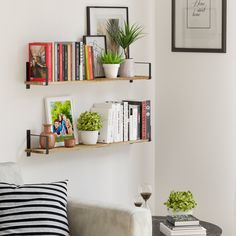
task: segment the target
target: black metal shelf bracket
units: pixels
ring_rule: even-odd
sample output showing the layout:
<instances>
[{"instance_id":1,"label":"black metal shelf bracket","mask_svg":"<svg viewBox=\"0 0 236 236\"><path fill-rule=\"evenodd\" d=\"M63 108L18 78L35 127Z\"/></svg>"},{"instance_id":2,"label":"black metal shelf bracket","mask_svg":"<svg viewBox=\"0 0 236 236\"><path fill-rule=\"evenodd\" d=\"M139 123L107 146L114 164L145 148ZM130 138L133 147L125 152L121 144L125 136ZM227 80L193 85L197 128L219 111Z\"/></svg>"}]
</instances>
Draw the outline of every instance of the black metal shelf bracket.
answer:
<instances>
[{"instance_id":1,"label":"black metal shelf bracket","mask_svg":"<svg viewBox=\"0 0 236 236\"><path fill-rule=\"evenodd\" d=\"M31 151L30 151L32 147L32 145L31 138L34 137L40 137L38 138L42 137L46 139L46 143L45 144L46 146L45 151L46 149L46 154L49 154L49 137L44 135L40 135L34 134L31 133L31 130L27 130L26 133L26 138L27 142L26 145L27 153L27 157L30 157L31 155Z\"/></svg>"},{"instance_id":2,"label":"black metal shelf bracket","mask_svg":"<svg viewBox=\"0 0 236 236\"><path fill-rule=\"evenodd\" d=\"M148 78L151 79L152 77L152 64L149 62L135 62L135 64L148 65Z\"/></svg>"}]
</instances>

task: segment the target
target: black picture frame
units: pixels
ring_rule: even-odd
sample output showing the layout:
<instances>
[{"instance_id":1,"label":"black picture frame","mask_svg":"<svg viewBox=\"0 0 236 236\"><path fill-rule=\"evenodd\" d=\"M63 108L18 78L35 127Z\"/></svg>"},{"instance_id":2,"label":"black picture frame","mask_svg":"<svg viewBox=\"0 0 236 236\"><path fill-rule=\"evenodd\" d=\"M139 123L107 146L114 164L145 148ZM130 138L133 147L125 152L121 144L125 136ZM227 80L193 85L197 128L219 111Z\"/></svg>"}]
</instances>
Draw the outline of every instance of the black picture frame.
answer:
<instances>
[{"instance_id":1,"label":"black picture frame","mask_svg":"<svg viewBox=\"0 0 236 236\"><path fill-rule=\"evenodd\" d=\"M96 10L97 12L100 11L100 13L103 9L106 11L109 10L109 17L113 9L114 10L121 10L119 11L123 12L124 16L126 22L129 23L129 11L128 7L118 6L87 6L86 10L87 16L87 35L97 35L99 34L95 28L92 23L93 18L93 14ZM102 35L106 35L107 37L107 48L109 51L109 35L105 32L101 32ZM128 54L130 57L130 53L128 48ZM106 18L105 11L104 13L104 18Z\"/></svg>"},{"instance_id":2,"label":"black picture frame","mask_svg":"<svg viewBox=\"0 0 236 236\"><path fill-rule=\"evenodd\" d=\"M94 70L95 68L94 74L96 78L101 78L105 77L104 71L103 70L102 65L99 60L99 57L103 51L106 52L107 52L107 48L106 35L87 35L83 36L83 42L88 45L93 46L94 64ZM97 41L95 40L98 39Z\"/></svg>"},{"instance_id":3,"label":"black picture frame","mask_svg":"<svg viewBox=\"0 0 236 236\"><path fill-rule=\"evenodd\" d=\"M201 47L197 48L197 47L192 48L188 47L177 47L176 44L176 2L180 0L172 0L172 33L172 39L171 46L172 52L190 52L209 53L226 53L226 46L227 42L226 37L227 37L226 33L227 27L227 0L220 0L218 1L222 1L222 5L221 14L222 17L221 22L222 23L221 28L221 46L218 48L209 48ZM186 0L187 3L188 0Z\"/></svg>"}]
</instances>

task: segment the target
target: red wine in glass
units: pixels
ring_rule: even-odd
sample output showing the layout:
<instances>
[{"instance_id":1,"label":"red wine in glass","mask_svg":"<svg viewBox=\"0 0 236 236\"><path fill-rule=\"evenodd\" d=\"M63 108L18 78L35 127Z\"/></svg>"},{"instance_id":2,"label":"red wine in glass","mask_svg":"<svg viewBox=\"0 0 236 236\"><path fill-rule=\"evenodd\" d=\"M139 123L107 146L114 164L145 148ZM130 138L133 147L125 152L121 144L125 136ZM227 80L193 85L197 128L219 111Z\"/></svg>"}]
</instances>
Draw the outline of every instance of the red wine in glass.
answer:
<instances>
[{"instance_id":1,"label":"red wine in glass","mask_svg":"<svg viewBox=\"0 0 236 236\"><path fill-rule=\"evenodd\" d=\"M140 188L140 194L144 200L145 202L144 207L148 209L149 209L149 207L147 203L147 202L150 198L152 194L152 188L150 184L142 184Z\"/></svg>"},{"instance_id":2,"label":"red wine in glass","mask_svg":"<svg viewBox=\"0 0 236 236\"><path fill-rule=\"evenodd\" d=\"M151 197L152 193L150 192L141 192L141 196L142 196L145 202Z\"/></svg>"}]
</instances>

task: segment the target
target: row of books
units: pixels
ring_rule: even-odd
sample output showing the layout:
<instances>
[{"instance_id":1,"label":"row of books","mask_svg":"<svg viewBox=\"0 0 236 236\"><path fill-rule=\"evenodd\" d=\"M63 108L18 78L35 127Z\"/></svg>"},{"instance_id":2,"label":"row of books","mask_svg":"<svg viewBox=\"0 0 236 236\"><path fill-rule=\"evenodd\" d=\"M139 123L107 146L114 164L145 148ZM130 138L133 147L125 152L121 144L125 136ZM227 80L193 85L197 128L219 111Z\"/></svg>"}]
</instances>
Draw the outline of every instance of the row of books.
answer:
<instances>
[{"instance_id":1,"label":"row of books","mask_svg":"<svg viewBox=\"0 0 236 236\"><path fill-rule=\"evenodd\" d=\"M167 216L167 218L165 222L161 222L160 225L160 230L164 235L169 236L206 236L206 229L204 228L200 225L200 221L195 217L191 215L178 215L174 216Z\"/></svg>"},{"instance_id":2,"label":"row of books","mask_svg":"<svg viewBox=\"0 0 236 236\"><path fill-rule=\"evenodd\" d=\"M130 141L141 140L139 139L147 140L145 139L151 140L151 104L149 100L144 101L119 101L121 102L114 101L110 101L103 103L95 103L91 109L92 112L98 112L102 116L103 122L103 126L99 133L98 142L103 143L121 142Z\"/></svg>"},{"instance_id":3,"label":"row of books","mask_svg":"<svg viewBox=\"0 0 236 236\"><path fill-rule=\"evenodd\" d=\"M58 42L52 43L36 42L34 43L29 43L29 61L30 65L29 72L29 77L30 81L41 82L45 82L47 77L49 82L62 81L85 80L94 80L94 62L93 47L89 45L86 45L82 42Z\"/></svg>"}]
</instances>

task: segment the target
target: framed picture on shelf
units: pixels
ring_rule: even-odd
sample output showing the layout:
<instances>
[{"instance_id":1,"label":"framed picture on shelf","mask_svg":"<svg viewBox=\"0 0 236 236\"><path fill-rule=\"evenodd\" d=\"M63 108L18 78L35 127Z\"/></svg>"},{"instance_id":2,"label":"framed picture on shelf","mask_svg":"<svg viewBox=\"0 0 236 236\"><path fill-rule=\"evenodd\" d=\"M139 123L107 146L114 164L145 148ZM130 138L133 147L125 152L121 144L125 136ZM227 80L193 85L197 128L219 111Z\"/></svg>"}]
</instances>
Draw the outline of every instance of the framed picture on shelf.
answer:
<instances>
[{"instance_id":1,"label":"framed picture on shelf","mask_svg":"<svg viewBox=\"0 0 236 236\"><path fill-rule=\"evenodd\" d=\"M109 24L110 28L111 26L113 31L117 30L118 27L122 27L123 26L125 22L129 23L128 7L119 7L93 6L88 6L87 9L87 35L106 35L107 44L107 48L108 50L117 51L115 52L121 51L119 46L112 39L107 32L107 27Z\"/></svg>"},{"instance_id":2,"label":"framed picture on shelf","mask_svg":"<svg viewBox=\"0 0 236 236\"><path fill-rule=\"evenodd\" d=\"M94 66L95 70L94 69L95 77L97 78L101 78L105 76L103 68L101 63L100 62L100 57L102 53L107 52L106 37L106 35L91 35L89 36L84 36L83 39L84 43L93 47L94 62Z\"/></svg>"},{"instance_id":3,"label":"framed picture on shelf","mask_svg":"<svg viewBox=\"0 0 236 236\"><path fill-rule=\"evenodd\" d=\"M73 107L72 98L69 96L63 96L65 97L60 97L46 98L45 101L46 115L46 119L47 123L52 125L52 132L55 134L56 138L56 146L64 146L64 139L67 138L76 138L75 126L73 114Z\"/></svg>"},{"instance_id":4,"label":"framed picture on shelf","mask_svg":"<svg viewBox=\"0 0 236 236\"><path fill-rule=\"evenodd\" d=\"M226 51L226 0L172 0L172 51L177 52L202 52L225 53Z\"/></svg>"}]
</instances>

